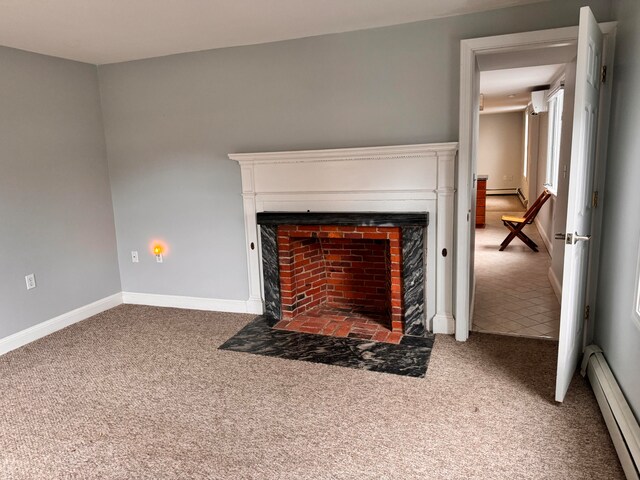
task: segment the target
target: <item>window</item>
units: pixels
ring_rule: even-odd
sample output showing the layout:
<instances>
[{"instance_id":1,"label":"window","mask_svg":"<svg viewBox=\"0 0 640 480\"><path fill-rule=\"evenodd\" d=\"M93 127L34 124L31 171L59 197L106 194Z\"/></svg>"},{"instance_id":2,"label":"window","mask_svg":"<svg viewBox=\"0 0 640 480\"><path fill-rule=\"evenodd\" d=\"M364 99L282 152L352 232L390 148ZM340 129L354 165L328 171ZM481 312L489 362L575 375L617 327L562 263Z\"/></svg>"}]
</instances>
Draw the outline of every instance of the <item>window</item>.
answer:
<instances>
[{"instance_id":1,"label":"window","mask_svg":"<svg viewBox=\"0 0 640 480\"><path fill-rule=\"evenodd\" d=\"M548 135L547 165L546 178L546 186L552 193L556 194L558 185L558 179L562 121L564 90L560 89L550 97L548 101L549 106L548 113L549 122Z\"/></svg>"},{"instance_id":2,"label":"window","mask_svg":"<svg viewBox=\"0 0 640 480\"><path fill-rule=\"evenodd\" d=\"M528 153L529 131L529 109L527 108L524 113L524 148L523 171L523 177L527 179L528 173Z\"/></svg>"}]
</instances>

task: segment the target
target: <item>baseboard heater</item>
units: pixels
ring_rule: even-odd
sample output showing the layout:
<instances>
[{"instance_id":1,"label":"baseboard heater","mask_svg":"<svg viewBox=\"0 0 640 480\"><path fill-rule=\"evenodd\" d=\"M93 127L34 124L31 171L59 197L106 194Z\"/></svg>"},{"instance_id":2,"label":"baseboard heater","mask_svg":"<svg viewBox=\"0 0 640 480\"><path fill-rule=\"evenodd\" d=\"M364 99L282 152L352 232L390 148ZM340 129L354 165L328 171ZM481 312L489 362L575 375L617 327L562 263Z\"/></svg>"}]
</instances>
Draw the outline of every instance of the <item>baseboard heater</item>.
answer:
<instances>
[{"instance_id":1,"label":"baseboard heater","mask_svg":"<svg viewBox=\"0 0 640 480\"><path fill-rule=\"evenodd\" d=\"M591 384L627 479L632 479L636 480L640 478L640 427L615 378L600 348L594 344L585 349L581 370L581 374L588 377Z\"/></svg>"},{"instance_id":2,"label":"baseboard heater","mask_svg":"<svg viewBox=\"0 0 640 480\"><path fill-rule=\"evenodd\" d=\"M489 195L515 195L519 192L517 188L511 188L509 189L487 189L486 194Z\"/></svg>"},{"instance_id":3,"label":"baseboard heater","mask_svg":"<svg viewBox=\"0 0 640 480\"><path fill-rule=\"evenodd\" d=\"M520 188L517 188L517 194L523 206L527 207L528 205L528 201L523 192Z\"/></svg>"}]
</instances>

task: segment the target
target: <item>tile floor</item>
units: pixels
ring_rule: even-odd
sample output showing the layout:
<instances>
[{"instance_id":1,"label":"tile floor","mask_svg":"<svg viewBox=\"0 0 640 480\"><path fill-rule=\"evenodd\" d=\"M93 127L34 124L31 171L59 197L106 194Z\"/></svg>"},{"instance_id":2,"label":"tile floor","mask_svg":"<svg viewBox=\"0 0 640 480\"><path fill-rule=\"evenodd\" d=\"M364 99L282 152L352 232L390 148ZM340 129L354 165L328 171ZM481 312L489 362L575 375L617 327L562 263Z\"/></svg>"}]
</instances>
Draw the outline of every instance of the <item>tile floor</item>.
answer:
<instances>
[{"instance_id":1,"label":"tile floor","mask_svg":"<svg viewBox=\"0 0 640 480\"><path fill-rule=\"evenodd\" d=\"M559 332L560 305L547 277L551 260L535 225L525 226L525 231L539 246L539 253L532 251L518 239L514 239L504 251L499 252L499 246L508 232L500 220L501 215L523 213L524 209L517 196L487 196L487 226L476 231L475 267L476 281L475 305L472 331L532 337L558 338Z\"/></svg>"},{"instance_id":2,"label":"tile floor","mask_svg":"<svg viewBox=\"0 0 640 480\"><path fill-rule=\"evenodd\" d=\"M337 337L348 337L381 342L399 344L402 338L402 332L391 332L388 326L389 320L373 314L328 307L329 306L320 306L297 316L292 321L280 320L273 328L283 330L332 336Z\"/></svg>"}]
</instances>

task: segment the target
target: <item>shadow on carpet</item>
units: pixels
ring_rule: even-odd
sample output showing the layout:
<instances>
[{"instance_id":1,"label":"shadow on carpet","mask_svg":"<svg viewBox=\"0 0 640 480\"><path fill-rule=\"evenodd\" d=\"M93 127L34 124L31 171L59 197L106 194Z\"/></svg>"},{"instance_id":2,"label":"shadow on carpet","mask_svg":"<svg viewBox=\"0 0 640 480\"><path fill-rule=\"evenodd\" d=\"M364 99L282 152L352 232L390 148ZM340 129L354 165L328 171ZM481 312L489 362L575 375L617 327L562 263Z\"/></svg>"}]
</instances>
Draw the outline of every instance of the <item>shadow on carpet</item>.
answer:
<instances>
[{"instance_id":1,"label":"shadow on carpet","mask_svg":"<svg viewBox=\"0 0 640 480\"><path fill-rule=\"evenodd\" d=\"M260 315L219 347L219 349L282 358L292 360L297 360L420 378L425 376L435 337L403 337L399 345L352 338L342 338L272 329L276 321L271 321Z\"/></svg>"}]
</instances>

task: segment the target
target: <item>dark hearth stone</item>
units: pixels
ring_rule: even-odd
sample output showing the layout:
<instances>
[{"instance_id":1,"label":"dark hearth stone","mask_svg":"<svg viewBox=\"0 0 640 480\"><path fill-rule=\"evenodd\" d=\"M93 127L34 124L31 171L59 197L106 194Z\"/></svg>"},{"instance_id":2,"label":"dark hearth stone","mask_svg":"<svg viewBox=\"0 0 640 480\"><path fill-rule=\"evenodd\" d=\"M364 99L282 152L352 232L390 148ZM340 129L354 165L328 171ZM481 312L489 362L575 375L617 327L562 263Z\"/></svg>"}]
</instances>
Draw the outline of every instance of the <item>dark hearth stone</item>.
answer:
<instances>
[{"instance_id":1,"label":"dark hearth stone","mask_svg":"<svg viewBox=\"0 0 640 480\"><path fill-rule=\"evenodd\" d=\"M273 329L274 320L259 316L219 347L220 349L281 358L291 360L298 360L331 365L420 378L425 376L435 337L429 334L425 337L403 338L400 344L383 343L355 338L342 338L286 331Z\"/></svg>"}]
</instances>

